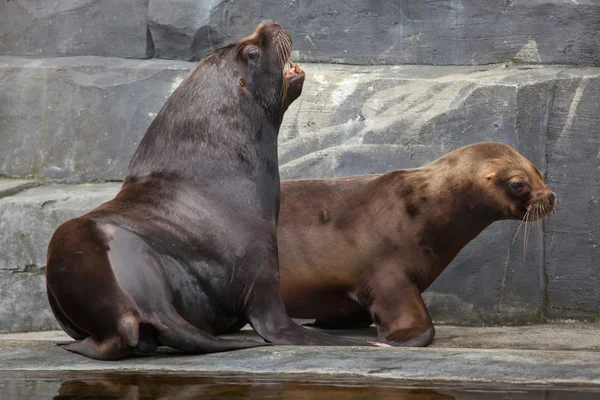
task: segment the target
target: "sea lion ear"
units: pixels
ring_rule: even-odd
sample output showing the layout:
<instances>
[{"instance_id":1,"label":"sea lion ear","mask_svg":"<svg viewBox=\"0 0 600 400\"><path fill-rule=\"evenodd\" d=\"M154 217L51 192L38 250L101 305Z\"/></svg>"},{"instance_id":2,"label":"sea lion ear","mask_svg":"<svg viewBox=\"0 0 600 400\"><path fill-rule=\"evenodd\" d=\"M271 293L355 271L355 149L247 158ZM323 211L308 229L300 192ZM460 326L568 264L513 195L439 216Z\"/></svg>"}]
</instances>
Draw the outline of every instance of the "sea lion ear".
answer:
<instances>
[{"instance_id":1,"label":"sea lion ear","mask_svg":"<svg viewBox=\"0 0 600 400\"><path fill-rule=\"evenodd\" d=\"M495 177L496 173L494 172L489 173L486 177L486 179L490 180Z\"/></svg>"}]
</instances>

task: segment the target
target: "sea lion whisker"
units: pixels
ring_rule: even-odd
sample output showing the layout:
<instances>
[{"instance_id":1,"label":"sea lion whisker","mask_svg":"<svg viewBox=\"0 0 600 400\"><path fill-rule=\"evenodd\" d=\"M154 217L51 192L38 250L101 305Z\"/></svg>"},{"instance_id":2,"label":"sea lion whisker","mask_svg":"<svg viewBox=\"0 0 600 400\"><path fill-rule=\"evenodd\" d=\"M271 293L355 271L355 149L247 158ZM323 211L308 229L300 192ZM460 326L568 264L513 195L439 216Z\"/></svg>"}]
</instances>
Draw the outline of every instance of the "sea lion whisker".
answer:
<instances>
[{"instance_id":1,"label":"sea lion whisker","mask_svg":"<svg viewBox=\"0 0 600 400\"><path fill-rule=\"evenodd\" d=\"M537 222L539 236L542 237L543 233L543 220L545 217L545 207L541 205L540 206L539 208L540 212L541 218L539 218Z\"/></svg>"},{"instance_id":2,"label":"sea lion whisker","mask_svg":"<svg viewBox=\"0 0 600 400\"><path fill-rule=\"evenodd\" d=\"M520 224L519 225L516 233L511 244L511 245L514 244L515 241L522 226L529 212L528 210L521 220Z\"/></svg>"},{"instance_id":3,"label":"sea lion whisker","mask_svg":"<svg viewBox=\"0 0 600 400\"><path fill-rule=\"evenodd\" d=\"M525 256L527 252L529 236L530 232L530 220L531 214L529 211L527 214L524 231L524 256Z\"/></svg>"}]
</instances>

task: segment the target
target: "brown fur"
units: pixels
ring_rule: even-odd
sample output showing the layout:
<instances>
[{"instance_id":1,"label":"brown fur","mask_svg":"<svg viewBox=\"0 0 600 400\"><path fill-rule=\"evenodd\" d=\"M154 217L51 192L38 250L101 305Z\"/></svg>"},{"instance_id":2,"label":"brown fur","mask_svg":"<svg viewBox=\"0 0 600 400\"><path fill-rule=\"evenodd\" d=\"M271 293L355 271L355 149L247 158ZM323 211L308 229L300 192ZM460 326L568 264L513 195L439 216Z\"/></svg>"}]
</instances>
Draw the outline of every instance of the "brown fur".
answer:
<instances>
[{"instance_id":1,"label":"brown fur","mask_svg":"<svg viewBox=\"0 0 600 400\"><path fill-rule=\"evenodd\" d=\"M434 327L420 295L439 275L463 247L494 221L506 219L523 219L527 209L539 208L541 217L553 209L549 196L555 196L545 185L540 173L531 162L505 144L488 142L460 148L420 168L394 171L381 175L366 175L332 179L282 181L278 237L281 285L286 308L292 317L317 319L316 326L331 327L365 326L374 321L382 338L392 345L425 346L434 338ZM518 194L508 185L519 178L527 188Z\"/></svg>"}]
</instances>

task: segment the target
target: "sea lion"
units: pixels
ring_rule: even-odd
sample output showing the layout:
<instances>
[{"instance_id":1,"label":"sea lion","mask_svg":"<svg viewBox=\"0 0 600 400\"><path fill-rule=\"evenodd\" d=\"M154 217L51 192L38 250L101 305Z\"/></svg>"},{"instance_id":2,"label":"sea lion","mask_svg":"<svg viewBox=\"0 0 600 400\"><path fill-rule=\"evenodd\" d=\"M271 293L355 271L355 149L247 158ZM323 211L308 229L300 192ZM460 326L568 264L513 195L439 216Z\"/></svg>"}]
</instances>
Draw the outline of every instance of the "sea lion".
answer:
<instances>
[{"instance_id":1,"label":"sea lion","mask_svg":"<svg viewBox=\"0 0 600 400\"><path fill-rule=\"evenodd\" d=\"M316 319L314 326L324 328L352 328L368 326L374 321L383 342L399 346L427 346L432 340L436 331L420 294L432 283L463 247L493 222L508 219L533 221L545 217L556 204L556 195L546 187L541 173L531 162L505 143L485 142L462 147L420 168L393 171L385 174L354 176L336 179L282 180L278 237L281 287L286 308L291 318Z\"/></svg>"},{"instance_id":2,"label":"sea lion","mask_svg":"<svg viewBox=\"0 0 600 400\"><path fill-rule=\"evenodd\" d=\"M64 330L76 341L64 348L94 359L115 360L129 356L133 350L148 354L161 344L188 353L207 353L260 346L268 343L249 340L226 340L215 336L241 320L248 321L263 339L274 344L349 345L353 342L309 330L294 323L286 313L279 285L276 232L279 198L279 178L277 152L277 137L285 110L301 93L305 74L296 66L286 67L293 46L289 34L274 21L265 21L249 36L212 52L195 67L171 95L150 125L132 158L120 192L114 198L82 216L68 221L58 227L49 243L46 270L48 300L56 318Z\"/></svg>"}]
</instances>

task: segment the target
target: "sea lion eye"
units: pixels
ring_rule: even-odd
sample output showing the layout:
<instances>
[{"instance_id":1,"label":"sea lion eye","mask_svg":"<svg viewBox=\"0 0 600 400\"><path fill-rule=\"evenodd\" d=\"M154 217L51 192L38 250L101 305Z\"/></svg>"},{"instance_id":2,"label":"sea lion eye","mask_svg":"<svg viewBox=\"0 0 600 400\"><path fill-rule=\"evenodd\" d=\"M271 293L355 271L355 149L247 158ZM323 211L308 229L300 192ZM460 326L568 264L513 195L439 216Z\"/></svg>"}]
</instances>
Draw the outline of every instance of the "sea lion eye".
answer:
<instances>
[{"instance_id":1,"label":"sea lion eye","mask_svg":"<svg viewBox=\"0 0 600 400\"><path fill-rule=\"evenodd\" d=\"M510 183L510 188L516 192L517 192L521 191L524 187L524 185L522 182L518 181L514 181Z\"/></svg>"},{"instance_id":2,"label":"sea lion eye","mask_svg":"<svg viewBox=\"0 0 600 400\"><path fill-rule=\"evenodd\" d=\"M259 51L257 48L253 47L247 51L247 54L248 58L253 59L255 59L259 57Z\"/></svg>"}]
</instances>

